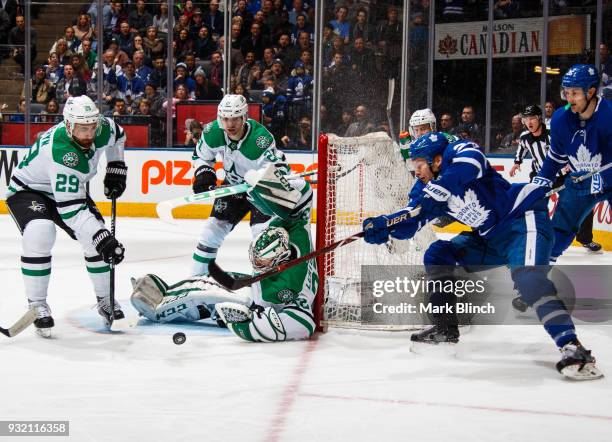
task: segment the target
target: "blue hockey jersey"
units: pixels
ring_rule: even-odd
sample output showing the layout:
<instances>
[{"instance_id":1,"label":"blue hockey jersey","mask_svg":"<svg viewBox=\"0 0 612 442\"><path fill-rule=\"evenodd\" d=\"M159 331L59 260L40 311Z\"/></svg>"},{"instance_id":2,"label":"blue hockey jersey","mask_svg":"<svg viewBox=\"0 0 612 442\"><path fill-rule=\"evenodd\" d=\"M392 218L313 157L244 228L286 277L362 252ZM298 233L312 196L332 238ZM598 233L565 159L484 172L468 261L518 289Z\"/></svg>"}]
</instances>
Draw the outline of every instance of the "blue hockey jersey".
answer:
<instances>
[{"instance_id":1,"label":"blue hockey jersey","mask_svg":"<svg viewBox=\"0 0 612 442\"><path fill-rule=\"evenodd\" d=\"M537 203L543 211L546 207L546 200L542 198L544 191L539 186L529 183L512 185L501 176L489 163L477 144L469 141L461 140L448 145L444 151L438 177L426 184L419 180L411 189L408 206L405 210L411 210L418 206L427 207L414 220L422 226L436 217L448 215L460 222L471 227L483 237L488 238L503 230L507 223L523 214ZM408 226L409 222L397 224L390 236L403 240L402 224Z\"/></svg>"},{"instance_id":2,"label":"blue hockey jersey","mask_svg":"<svg viewBox=\"0 0 612 442\"><path fill-rule=\"evenodd\" d=\"M551 121L551 145L539 175L553 181L559 170L569 163L573 172L580 171L592 172L609 163L612 159L612 101L600 98L595 111L590 119L582 120L567 107L558 109L553 115ZM612 168L601 173L604 190L612 188Z\"/></svg>"}]
</instances>

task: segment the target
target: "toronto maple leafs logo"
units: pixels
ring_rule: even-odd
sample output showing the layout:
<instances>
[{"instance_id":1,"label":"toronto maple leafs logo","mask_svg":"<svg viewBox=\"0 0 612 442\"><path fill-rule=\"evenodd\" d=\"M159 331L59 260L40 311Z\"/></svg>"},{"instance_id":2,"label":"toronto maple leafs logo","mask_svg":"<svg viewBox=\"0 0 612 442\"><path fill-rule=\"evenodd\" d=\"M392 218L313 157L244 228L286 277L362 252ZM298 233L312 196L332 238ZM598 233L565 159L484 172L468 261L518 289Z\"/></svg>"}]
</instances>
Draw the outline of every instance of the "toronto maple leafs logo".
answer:
<instances>
[{"instance_id":1,"label":"toronto maple leafs logo","mask_svg":"<svg viewBox=\"0 0 612 442\"><path fill-rule=\"evenodd\" d=\"M585 145L582 142L577 150L576 156L568 155L569 160L573 167L578 171L585 171L589 172L597 170L601 167L602 158L601 154L591 156L591 153Z\"/></svg>"},{"instance_id":2,"label":"toronto maple leafs logo","mask_svg":"<svg viewBox=\"0 0 612 442\"><path fill-rule=\"evenodd\" d=\"M451 216L452 216L462 223L474 228L478 228L487 220L490 210L486 210L480 203L477 196L472 189L466 191L463 199L459 196L452 195L448 201L448 205Z\"/></svg>"},{"instance_id":3,"label":"toronto maple leafs logo","mask_svg":"<svg viewBox=\"0 0 612 442\"><path fill-rule=\"evenodd\" d=\"M42 213L45 212L45 205L40 203L36 201L32 201L30 206L28 208L33 211Z\"/></svg>"}]
</instances>

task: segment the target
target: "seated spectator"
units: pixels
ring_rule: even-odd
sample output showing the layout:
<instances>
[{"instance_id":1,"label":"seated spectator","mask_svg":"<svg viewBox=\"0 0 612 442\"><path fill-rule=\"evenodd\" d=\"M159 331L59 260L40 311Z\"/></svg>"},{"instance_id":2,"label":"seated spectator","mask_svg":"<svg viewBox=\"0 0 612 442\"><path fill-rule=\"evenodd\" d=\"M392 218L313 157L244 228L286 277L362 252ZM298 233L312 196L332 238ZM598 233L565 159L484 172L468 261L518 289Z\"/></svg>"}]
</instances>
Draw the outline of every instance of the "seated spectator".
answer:
<instances>
[{"instance_id":1,"label":"seated spectator","mask_svg":"<svg viewBox=\"0 0 612 442\"><path fill-rule=\"evenodd\" d=\"M219 10L219 0L211 0L209 6L208 11L204 13L203 18L203 24L207 25L211 31L213 36L218 36L224 34L224 21L223 14Z\"/></svg>"},{"instance_id":2,"label":"seated spectator","mask_svg":"<svg viewBox=\"0 0 612 442\"><path fill-rule=\"evenodd\" d=\"M76 75L72 65L68 64L64 66L64 73L62 78L58 82L56 86L56 97L59 103L61 104L65 103L68 97L85 95L92 89L88 89L88 83Z\"/></svg>"},{"instance_id":3,"label":"seated spectator","mask_svg":"<svg viewBox=\"0 0 612 442\"><path fill-rule=\"evenodd\" d=\"M185 16L179 16L177 22L176 20L175 26L173 30L173 40L177 40L181 31L183 30L187 30L189 35L190 27L189 19Z\"/></svg>"},{"instance_id":4,"label":"seated spectator","mask_svg":"<svg viewBox=\"0 0 612 442\"><path fill-rule=\"evenodd\" d=\"M83 13L78 16L77 24L72 27L75 36L78 40L82 42L87 39L91 41L95 39L95 32L91 22L91 17L88 13Z\"/></svg>"},{"instance_id":5,"label":"seated spectator","mask_svg":"<svg viewBox=\"0 0 612 442\"><path fill-rule=\"evenodd\" d=\"M346 109L342 112L340 124L331 132L341 137L344 137L348 128L353 122L353 115L352 111Z\"/></svg>"},{"instance_id":6,"label":"seated spectator","mask_svg":"<svg viewBox=\"0 0 612 442\"><path fill-rule=\"evenodd\" d=\"M300 62L304 67L305 73L309 75L312 75L314 71L312 60L312 54L310 50L304 50L300 55L300 57L298 61L294 64L294 66L298 65Z\"/></svg>"},{"instance_id":7,"label":"seated spectator","mask_svg":"<svg viewBox=\"0 0 612 442\"><path fill-rule=\"evenodd\" d=\"M139 99L144 93L145 82L141 78L136 75L136 71L132 61L128 61L124 67L122 75L118 76L117 81L118 97L124 99L128 107L132 107L133 101Z\"/></svg>"},{"instance_id":8,"label":"seated spectator","mask_svg":"<svg viewBox=\"0 0 612 442\"><path fill-rule=\"evenodd\" d=\"M189 97L189 92L186 86L181 84L176 87L175 93L172 99L171 107L172 117L175 118L176 116L176 103L182 101L192 101L193 99ZM162 103L162 108L167 111L168 106L168 102L167 100Z\"/></svg>"},{"instance_id":9,"label":"seated spectator","mask_svg":"<svg viewBox=\"0 0 612 442\"><path fill-rule=\"evenodd\" d=\"M40 65L36 67L34 75L31 81L31 102L36 103L45 104L55 97L55 87L53 83L46 78L46 74L44 66ZM22 89L21 98L25 99L25 83Z\"/></svg>"},{"instance_id":10,"label":"seated spectator","mask_svg":"<svg viewBox=\"0 0 612 442\"><path fill-rule=\"evenodd\" d=\"M308 22L308 17L304 14L299 14L296 19L296 23L293 26L291 32L291 38L293 45L298 41L299 35L302 31L309 35L309 39L312 43L314 40L314 28Z\"/></svg>"},{"instance_id":11,"label":"seated spectator","mask_svg":"<svg viewBox=\"0 0 612 442\"><path fill-rule=\"evenodd\" d=\"M236 3L236 8L233 14L233 18L239 17L242 21L241 25L246 27L247 29L250 28L250 24L252 23L254 18L252 13L247 9L247 0L238 0ZM232 18L232 27L234 22Z\"/></svg>"},{"instance_id":12,"label":"seated spectator","mask_svg":"<svg viewBox=\"0 0 612 442\"><path fill-rule=\"evenodd\" d=\"M169 32L168 23L168 12L169 8L167 2L161 2L159 5L159 9L157 13L154 17L152 26L155 27L158 35L163 38Z\"/></svg>"},{"instance_id":13,"label":"seated spectator","mask_svg":"<svg viewBox=\"0 0 612 442\"><path fill-rule=\"evenodd\" d=\"M250 70L248 78L246 85L247 90L259 90L263 89L263 84L261 83L262 77L262 71L260 66L256 62Z\"/></svg>"},{"instance_id":14,"label":"seated spectator","mask_svg":"<svg viewBox=\"0 0 612 442\"><path fill-rule=\"evenodd\" d=\"M297 133L291 138L286 135L281 138L281 142L284 149L309 150L313 150L311 127L311 119L307 116L302 116L299 120Z\"/></svg>"},{"instance_id":15,"label":"seated spectator","mask_svg":"<svg viewBox=\"0 0 612 442\"><path fill-rule=\"evenodd\" d=\"M285 71L283 62L279 59L275 59L272 65L271 70L272 75L275 77L278 90L282 91L282 95L286 95L288 88L288 82L289 78Z\"/></svg>"},{"instance_id":16,"label":"seated spectator","mask_svg":"<svg viewBox=\"0 0 612 442\"><path fill-rule=\"evenodd\" d=\"M353 42L353 46L350 51L350 61L352 70L355 77L355 86L362 88L366 88L371 86L373 82L377 80L376 75L375 57L372 49L366 47L365 40L361 37L356 37Z\"/></svg>"},{"instance_id":17,"label":"seated spectator","mask_svg":"<svg viewBox=\"0 0 612 442\"><path fill-rule=\"evenodd\" d=\"M46 109L42 111L41 115L37 118L39 122L52 123L58 123L62 121L63 117L59 111L59 105L56 99L52 98L47 102Z\"/></svg>"},{"instance_id":18,"label":"seated spectator","mask_svg":"<svg viewBox=\"0 0 612 442\"><path fill-rule=\"evenodd\" d=\"M149 77L152 71L152 69L144 63L145 56L143 51L136 51L133 56L133 64L135 71L136 76L138 76L145 84L149 81Z\"/></svg>"},{"instance_id":19,"label":"seated spectator","mask_svg":"<svg viewBox=\"0 0 612 442\"><path fill-rule=\"evenodd\" d=\"M464 130L465 126L469 129L470 139L480 145L483 140L483 135L482 130L480 126L476 121L475 111L473 106L469 105L463 108L461 115L461 119L460 124ZM460 136L456 132L455 135Z\"/></svg>"},{"instance_id":20,"label":"seated spectator","mask_svg":"<svg viewBox=\"0 0 612 442\"><path fill-rule=\"evenodd\" d=\"M440 118L440 131L448 134L452 134L454 131L454 120L453 116L449 113L443 113Z\"/></svg>"},{"instance_id":21,"label":"seated spectator","mask_svg":"<svg viewBox=\"0 0 612 442\"><path fill-rule=\"evenodd\" d=\"M80 49L81 40L75 36L75 31L73 26L67 26L64 30L65 34L63 38L65 39L68 46L68 50L74 53L79 51Z\"/></svg>"},{"instance_id":22,"label":"seated spectator","mask_svg":"<svg viewBox=\"0 0 612 442\"><path fill-rule=\"evenodd\" d=\"M259 24L261 31L262 35L266 35L267 36L272 34L271 28L266 24L266 15L265 17L263 10L258 10L255 15L254 13L254 18L252 23L251 24L255 23ZM250 31L250 26L249 28L249 33Z\"/></svg>"},{"instance_id":23,"label":"seated spectator","mask_svg":"<svg viewBox=\"0 0 612 442\"><path fill-rule=\"evenodd\" d=\"M292 47L290 35L285 33L281 33L277 41L277 45L275 47L275 58L282 60L285 64L289 60Z\"/></svg>"},{"instance_id":24,"label":"seated spectator","mask_svg":"<svg viewBox=\"0 0 612 442\"><path fill-rule=\"evenodd\" d=\"M194 43L193 50L199 60L206 60L210 59L211 55L217 50L217 45L210 34L210 29L206 26L202 26L199 31L198 36Z\"/></svg>"},{"instance_id":25,"label":"seated spectator","mask_svg":"<svg viewBox=\"0 0 612 442\"><path fill-rule=\"evenodd\" d=\"M467 124L463 123L460 123L455 129L454 135L455 135L460 139L465 140L474 141L473 132L472 134L471 126Z\"/></svg>"},{"instance_id":26,"label":"seated spectator","mask_svg":"<svg viewBox=\"0 0 612 442\"><path fill-rule=\"evenodd\" d=\"M517 17L519 8L519 4L518 0L496 0L494 4L494 19L506 19L513 18Z\"/></svg>"},{"instance_id":27,"label":"seated spectator","mask_svg":"<svg viewBox=\"0 0 612 442\"><path fill-rule=\"evenodd\" d=\"M92 42L88 39L84 39L81 44L80 48L82 57L87 66L90 71L95 69L97 65L97 54L92 48Z\"/></svg>"},{"instance_id":28,"label":"seated spectator","mask_svg":"<svg viewBox=\"0 0 612 442\"><path fill-rule=\"evenodd\" d=\"M191 23L193 15L194 15L195 8L192 0L186 0L184 3L181 13L181 15L186 17L189 23Z\"/></svg>"},{"instance_id":29,"label":"seated spectator","mask_svg":"<svg viewBox=\"0 0 612 442\"><path fill-rule=\"evenodd\" d=\"M46 77L55 85L60 80L63 75L64 66L59 63L58 55L55 52L50 54L47 65L45 65Z\"/></svg>"},{"instance_id":30,"label":"seated spectator","mask_svg":"<svg viewBox=\"0 0 612 442\"><path fill-rule=\"evenodd\" d=\"M241 51L243 56L245 56L247 52L254 52L257 59L263 58L264 49L269 46L269 42L268 37L262 34L260 23L255 22L251 24L250 35L244 38L241 43Z\"/></svg>"},{"instance_id":31,"label":"seated spectator","mask_svg":"<svg viewBox=\"0 0 612 442\"><path fill-rule=\"evenodd\" d=\"M200 68L201 67L196 64L196 58L194 52L190 52L185 55L183 62L186 66L187 72L187 76L194 78L195 72L198 68Z\"/></svg>"},{"instance_id":32,"label":"seated spectator","mask_svg":"<svg viewBox=\"0 0 612 442\"><path fill-rule=\"evenodd\" d=\"M262 73L262 75L268 75L267 71L271 71L272 65L275 59L274 56L274 52L273 48L269 47L264 49L263 56L259 63ZM256 58L257 60L257 55Z\"/></svg>"},{"instance_id":33,"label":"seated spectator","mask_svg":"<svg viewBox=\"0 0 612 442\"><path fill-rule=\"evenodd\" d=\"M324 66L329 66L333 65L334 61L334 57L337 52L342 54L343 61L346 66L349 62L349 57L345 53L345 49L344 42L342 38L338 36L334 36L332 40L332 45L330 49L325 56L325 53L323 62Z\"/></svg>"},{"instance_id":34,"label":"seated spectator","mask_svg":"<svg viewBox=\"0 0 612 442\"><path fill-rule=\"evenodd\" d=\"M242 41L246 36L243 27L243 22L242 17L238 16L232 18L231 33L231 43L232 49L236 49L240 50L240 46Z\"/></svg>"},{"instance_id":35,"label":"seated spectator","mask_svg":"<svg viewBox=\"0 0 612 442\"><path fill-rule=\"evenodd\" d=\"M203 69L199 67L195 72L195 100L209 100L214 101L223 99L223 92L220 87L216 85L211 82L209 82Z\"/></svg>"},{"instance_id":36,"label":"seated spectator","mask_svg":"<svg viewBox=\"0 0 612 442\"><path fill-rule=\"evenodd\" d=\"M122 73L122 69L117 63L117 58L114 52L109 49L103 53L103 84L104 88L103 93L103 98L108 104L115 97L117 88L117 79Z\"/></svg>"},{"instance_id":37,"label":"seated spectator","mask_svg":"<svg viewBox=\"0 0 612 442\"><path fill-rule=\"evenodd\" d=\"M91 27L95 29L96 27L98 16L98 12L97 10L98 4L97 0L92 0L87 12L91 19ZM104 26L105 20L109 15L111 11L111 7L105 0L102 11L100 15L103 22L103 28Z\"/></svg>"},{"instance_id":38,"label":"seated spectator","mask_svg":"<svg viewBox=\"0 0 612 442\"><path fill-rule=\"evenodd\" d=\"M55 42L50 51L50 53L56 53L58 57L60 64L69 64L73 52L68 50L68 46L66 40L61 38Z\"/></svg>"},{"instance_id":39,"label":"seated spectator","mask_svg":"<svg viewBox=\"0 0 612 442\"><path fill-rule=\"evenodd\" d=\"M249 94L248 90L242 83L238 83L234 88L233 92L232 93L237 95L241 95L244 96L248 103L250 103L254 102L253 98Z\"/></svg>"},{"instance_id":40,"label":"seated spectator","mask_svg":"<svg viewBox=\"0 0 612 442\"><path fill-rule=\"evenodd\" d=\"M70 63L74 70L76 76L82 79L86 82L90 82L92 79L92 72L90 71L81 54L76 53L72 55Z\"/></svg>"},{"instance_id":41,"label":"seated spectator","mask_svg":"<svg viewBox=\"0 0 612 442\"><path fill-rule=\"evenodd\" d=\"M119 50L125 52L130 58L134 51L134 34L131 32L129 23L126 21L122 21L119 26L120 32L113 35L113 40L116 40Z\"/></svg>"},{"instance_id":42,"label":"seated spectator","mask_svg":"<svg viewBox=\"0 0 612 442\"><path fill-rule=\"evenodd\" d=\"M121 0L115 0L110 2L110 10L108 14L105 14L103 28L104 35L105 39L109 38L114 34L120 33L120 23L128 21L127 11L123 9L123 4Z\"/></svg>"},{"instance_id":43,"label":"seated spectator","mask_svg":"<svg viewBox=\"0 0 612 442\"><path fill-rule=\"evenodd\" d=\"M151 26L147 28L146 36L143 39L143 50L148 60L153 60L160 56L164 57L164 43L162 39L158 37L158 30L155 26Z\"/></svg>"},{"instance_id":44,"label":"seated spectator","mask_svg":"<svg viewBox=\"0 0 612 442\"><path fill-rule=\"evenodd\" d=\"M274 32L272 36L272 40L274 41L278 40L279 36L283 34L287 34L290 38L293 26L289 21L288 12L283 10L278 14L279 18L279 21L277 25L274 29ZM278 0L276 1L282 1Z\"/></svg>"},{"instance_id":45,"label":"seated spectator","mask_svg":"<svg viewBox=\"0 0 612 442\"><path fill-rule=\"evenodd\" d=\"M383 74L385 78L393 77L398 78L399 68L399 64L401 59L402 37L402 26L398 19L398 11L396 7L390 6L387 10L387 20L381 22L376 31L376 35L378 48L383 57Z\"/></svg>"},{"instance_id":46,"label":"seated spectator","mask_svg":"<svg viewBox=\"0 0 612 442\"><path fill-rule=\"evenodd\" d=\"M194 96L195 88L195 83L194 79L188 76L187 72L187 68L185 64L181 62L176 65L175 71L174 88L176 89L178 85L185 85L189 92L189 96L192 97Z\"/></svg>"},{"instance_id":47,"label":"seated spectator","mask_svg":"<svg viewBox=\"0 0 612 442\"><path fill-rule=\"evenodd\" d=\"M23 97L19 101L17 108L17 113L10 115L8 121L11 122L25 122L25 117L26 101ZM5 104L2 105L2 110L6 109L8 106ZM32 115L31 117L31 121L34 121L34 117Z\"/></svg>"},{"instance_id":48,"label":"seated spectator","mask_svg":"<svg viewBox=\"0 0 612 442\"><path fill-rule=\"evenodd\" d=\"M274 136L278 146L282 145L281 142L282 137L286 135L287 113L287 101L285 96L281 95L277 95L273 88L268 88L262 93L263 109L263 124Z\"/></svg>"},{"instance_id":49,"label":"seated spectator","mask_svg":"<svg viewBox=\"0 0 612 442\"><path fill-rule=\"evenodd\" d=\"M349 44L350 32L350 25L346 19L348 14L348 10L345 6L341 6L336 9L335 15L337 19L330 21L330 25L331 25L334 33L342 39L345 44Z\"/></svg>"},{"instance_id":50,"label":"seated spectator","mask_svg":"<svg viewBox=\"0 0 612 442\"><path fill-rule=\"evenodd\" d=\"M133 48L133 52L131 55L132 59L133 57L133 53L137 51L142 51L143 53L145 49L144 45L144 41L143 37L137 34L135 36L134 34Z\"/></svg>"},{"instance_id":51,"label":"seated spectator","mask_svg":"<svg viewBox=\"0 0 612 442\"><path fill-rule=\"evenodd\" d=\"M157 89L162 90L166 90L167 80L167 71L165 63L165 58L162 56L158 56L154 61L153 70L149 76L149 82Z\"/></svg>"},{"instance_id":52,"label":"seated spectator","mask_svg":"<svg viewBox=\"0 0 612 442\"><path fill-rule=\"evenodd\" d=\"M108 50L113 52L116 65L123 67L128 60L130 60L130 56L124 51L120 49L118 39L112 38L109 43Z\"/></svg>"},{"instance_id":53,"label":"seated spectator","mask_svg":"<svg viewBox=\"0 0 612 442\"><path fill-rule=\"evenodd\" d=\"M189 34L190 40L195 41L199 33L199 30L204 26L203 21L203 16L202 12L199 7L194 10L190 25Z\"/></svg>"},{"instance_id":54,"label":"seated spectator","mask_svg":"<svg viewBox=\"0 0 612 442\"><path fill-rule=\"evenodd\" d=\"M236 83L249 84L249 78L251 70L255 64L255 55L252 51L246 53L244 63L237 68L236 73Z\"/></svg>"},{"instance_id":55,"label":"seated spectator","mask_svg":"<svg viewBox=\"0 0 612 442\"><path fill-rule=\"evenodd\" d=\"M132 33L137 33L141 35L145 34L147 28L153 24L153 17L146 9L146 5L145 0L137 0L136 4L136 8L129 14L128 22Z\"/></svg>"},{"instance_id":56,"label":"seated spectator","mask_svg":"<svg viewBox=\"0 0 612 442\"><path fill-rule=\"evenodd\" d=\"M512 126L512 131L503 138L501 142L499 147L515 151L518 147L520 140L520 136L523 131L523 127L521 114L518 114L512 117L511 128Z\"/></svg>"},{"instance_id":57,"label":"seated spectator","mask_svg":"<svg viewBox=\"0 0 612 442\"><path fill-rule=\"evenodd\" d=\"M368 113L368 109L365 105L361 104L356 107L354 113L356 122L350 124L344 136L349 137L355 137L364 135L368 133L373 129L374 125L370 120Z\"/></svg>"},{"instance_id":58,"label":"seated spectator","mask_svg":"<svg viewBox=\"0 0 612 442\"><path fill-rule=\"evenodd\" d=\"M194 42L189 39L189 33L187 29L182 29L179 33L179 37L173 42L173 46L175 46L175 56L179 59L183 59L186 54L193 52L194 48Z\"/></svg>"},{"instance_id":59,"label":"seated spectator","mask_svg":"<svg viewBox=\"0 0 612 442\"><path fill-rule=\"evenodd\" d=\"M222 88L223 82L223 61L221 52L217 51L211 55L211 62L206 76L209 80L211 82L217 86Z\"/></svg>"},{"instance_id":60,"label":"seated spectator","mask_svg":"<svg viewBox=\"0 0 612 442\"><path fill-rule=\"evenodd\" d=\"M196 119L192 119L189 124L188 128L184 131L186 135L184 145L186 147L195 147L199 140L202 134L203 128L202 124Z\"/></svg>"},{"instance_id":61,"label":"seated spectator","mask_svg":"<svg viewBox=\"0 0 612 442\"><path fill-rule=\"evenodd\" d=\"M287 100L291 103L293 110L297 115L306 114L308 110L307 108L311 95L311 91L313 79L310 75L306 74L303 63L299 61L292 72L292 74L287 83Z\"/></svg>"},{"instance_id":62,"label":"seated spectator","mask_svg":"<svg viewBox=\"0 0 612 442\"><path fill-rule=\"evenodd\" d=\"M356 21L351 30L351 36L353 41L359 38L363 39L364 45L368 47L371 47L373 43L374 30L368 22L367 12L364 8L360 8L357 13Z\"/></svg>"},{"instance_id":63,"label":"seated spectator","mask_svg":"<svg viewBox=\"0 0 612 442\"><path fill-rule=\"evenodd\" d=\"M161 96L157 91L157 89L153 83L147 83L144 90L144 95L142 99L147 99L150 105L150 111L152 115L158 117L161 115L162 105L164 97Z\"/></svg>"},{"instance_id":64,"label":"seated spectator","mask_svg":"<svg viewBox=\"0 0 612 442\"><path fill-rule=\"evenodd\" d=\"M110 117L120 117L130 115L126 104L124 98L116 97L113 102L113 108L105 112L105 116Z\"/></svg>"},{"instance_id":65,"label":"seated spectator","mask_svg":"<svg viewBox=\"0 0 612 442\"><path fill-rule=\"evenodd\" d=\"M291 1L292 7L289 12L289 22L293 24L293 25L297 25L299 19L297 18L300 16L307 18L307 13L304 7L304 0L295 0Z\"/></svg>"}]
</instances>

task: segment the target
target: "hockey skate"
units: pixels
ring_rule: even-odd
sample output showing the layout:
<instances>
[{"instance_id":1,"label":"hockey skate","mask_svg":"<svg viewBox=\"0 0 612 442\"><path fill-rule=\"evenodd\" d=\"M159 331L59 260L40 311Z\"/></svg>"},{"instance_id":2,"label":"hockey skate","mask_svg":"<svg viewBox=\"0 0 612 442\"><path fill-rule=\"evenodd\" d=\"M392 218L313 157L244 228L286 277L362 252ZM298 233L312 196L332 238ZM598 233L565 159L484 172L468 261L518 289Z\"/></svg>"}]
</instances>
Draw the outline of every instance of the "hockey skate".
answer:
<instances>
[{"instance_id":1,"label":"hockey skate","mask_svg":"<svg viewBox=\"0 0 612 442\"><path fill-rule=\"evenodd\" d=\"M587 250L589 254L603 254L602 245L596 242L593 241L589 243L583 243L582 246Z\"/></svg>"},{"instance_id":2,"label":"hockey skate","mask_svg":"<svg viewBox=\"0 0 612 442\"><path fill-rule=\"evenodd\" d=\"M529 307L527 303L523 300L521 296L516 296L512 301L512 306L515 311L520 314L521 313L525 313Z\"/></svg>"},{"instance_id":3,"label":"hockey skate","mask_svg":"<svg viewBox=\"0 0 612 442\"><path fill-rule=\"evenodd\" d=\"M561 348L562 358L556 365L557 370L566 377L573 380L590 380L602 378L603 374L595 365L596 360L591 354L591 350L587 350L578 342L570 342Z\"/></svg>"},{"instance_id":4,"label":"hockey skate","mask_svg":"<svg viewBox=\"0 0 612 442\"><path fill-rule=\"evenodd\" d=\"M415 353L420 354L427 354L432 355L439 354L440 356L455 355L455 346L459 341L460 332L457 325L432 325L421 331L411 335L411 345L410 350Z\"/></svg>"},{"instance_id":5,"label":"hockey skate","mask_svg":"<svg viewBox=\"0 0 612 442\"><path fill-rule=\"evenodd\" d=\"M97 297L98 313L103 317L104 321L106 327L110 328L111 324L110 317L110 297ZM125 316L122 310L120 305L116 299L114 305L114 309L113 320L117 320L124 319Z\"/></svg>"},{"instance_id":6,"label":"hockey skate","mask_svg":"<svg viewBox=\"0 0 612 442\"><path fill-rule=\"evenodd\" d=\"M46 301L29 301L29 309L36 311L36 319L34 323L36 329L36 333L40 336L44 338L50 338L52 335L51 330L54 326L54 321L51 315L51 310Z\"/></svg>"}]
</instances>

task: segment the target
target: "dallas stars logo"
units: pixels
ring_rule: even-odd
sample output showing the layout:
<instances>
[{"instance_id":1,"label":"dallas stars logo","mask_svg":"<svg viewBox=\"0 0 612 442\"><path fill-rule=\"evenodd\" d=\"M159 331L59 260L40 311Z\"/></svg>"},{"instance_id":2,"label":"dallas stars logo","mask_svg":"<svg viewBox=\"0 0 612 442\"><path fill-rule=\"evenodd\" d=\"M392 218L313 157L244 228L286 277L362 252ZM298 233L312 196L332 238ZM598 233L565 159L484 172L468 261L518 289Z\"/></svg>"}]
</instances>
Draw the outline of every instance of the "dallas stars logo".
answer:
<instances>
[{"instance_id":1,"label":"dallas stars logo","mask_svg":"<svg viewBox=\"0 0 612 442\"><path fill-rule=\"evenodd\" d=\"M79 164L79 160L78 155L74 152L68 152L63 156L62 161L66 166L71 167L75 167Z\"/></svg>"},{"instance_id":2,"label":"dallas stars logo","mask_svg":"<svg viewBox=\"0 0 612 442\"><path fill-rule=\"evenodd\" d=\"M45 212L45 208L44 204L39 203L36 201L32 201L30 206L28 206L29 209L35 212L39 212L41 213Z\"/></svg>"},{"instance_id":3,"label":"dallas stars logo","mask_svg":"<svg viewBox=\"0 0 612 442\"><path fill-rule=\"evenodd\" d=\"M269 147L270 143L270 141L267 137L262 135L257 138L255 142L257 146L261 149L265 149Z\"/></svg>"},{"instance_id":4,"label":"dallas stars logo","mask_svg":"<svg viewBox=\"0 0 612 442\"><path fill-rule=\"evenodd\" d=\"M474 228L478 228L487 220L490 210L485 210L483 206L480 203L477 196L472 189L466 191L463 199L459 196L452 195L449 199L448 205L451 215L459 221Z\"/></svg>"}]
</instances>

